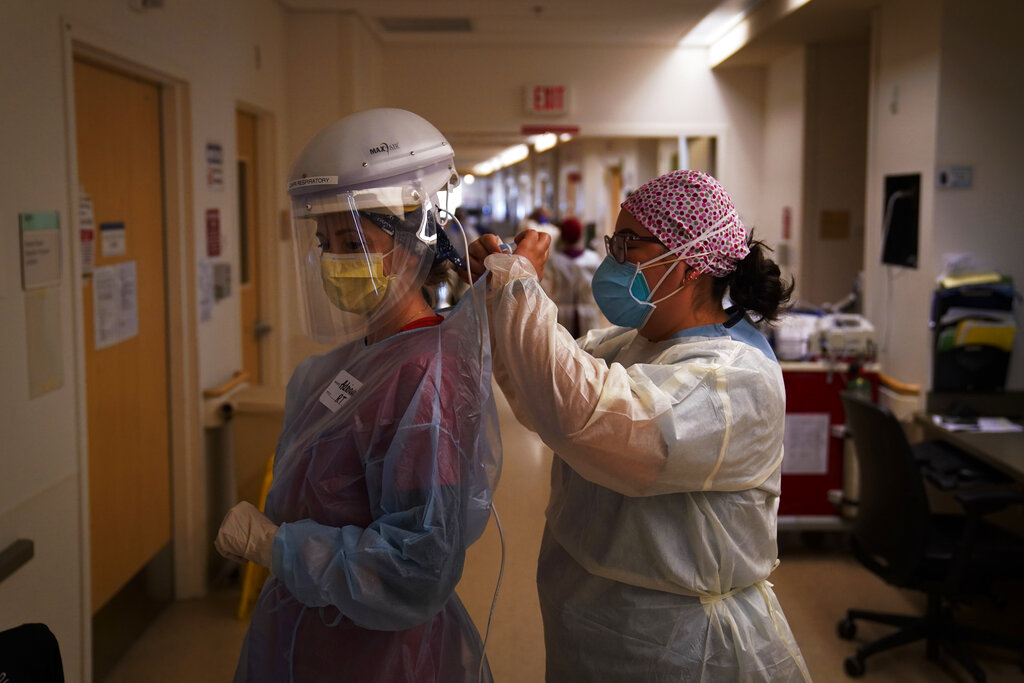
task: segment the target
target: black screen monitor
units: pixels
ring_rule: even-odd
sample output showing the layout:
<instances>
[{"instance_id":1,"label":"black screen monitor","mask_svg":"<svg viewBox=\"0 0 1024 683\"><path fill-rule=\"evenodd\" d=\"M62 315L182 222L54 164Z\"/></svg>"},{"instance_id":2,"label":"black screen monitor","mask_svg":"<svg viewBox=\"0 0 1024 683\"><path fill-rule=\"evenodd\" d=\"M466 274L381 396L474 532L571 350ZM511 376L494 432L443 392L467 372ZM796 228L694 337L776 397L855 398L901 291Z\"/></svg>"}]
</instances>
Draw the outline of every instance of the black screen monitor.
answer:
<instances>
[{"instance_id":1,"label":"black screen monitor","mask_svg":"<svg viewBox=\"0 0 1024 683\"><path fill-rule=\"evenodd\" d=\"M914 268L918 266L919 205L920 173L911 175L886 176L884 192L883 237L882 262L886 264Z\"/></svg>"}]
</instances>

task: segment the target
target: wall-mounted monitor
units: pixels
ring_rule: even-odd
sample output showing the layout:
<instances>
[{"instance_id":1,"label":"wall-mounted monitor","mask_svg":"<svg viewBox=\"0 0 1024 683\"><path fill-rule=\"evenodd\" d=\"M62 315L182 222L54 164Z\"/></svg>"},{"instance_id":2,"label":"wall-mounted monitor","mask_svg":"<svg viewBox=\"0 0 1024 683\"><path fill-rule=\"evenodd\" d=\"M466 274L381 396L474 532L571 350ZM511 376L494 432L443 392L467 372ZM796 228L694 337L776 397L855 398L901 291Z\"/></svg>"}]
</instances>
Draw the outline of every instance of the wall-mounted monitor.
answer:
<instances>
[{"instance_id":1,"label":"wall-mounted monitor","mask_svg":"<svg viewBox=\"0 0 1024 683\"><path fill-rule=\"evenodd\" d=\"M918 267L920 173L910 175L891 175L885 177L883 215L883 244L881 261L886 264L914 268Z\"/></svg>"}]
</instances>

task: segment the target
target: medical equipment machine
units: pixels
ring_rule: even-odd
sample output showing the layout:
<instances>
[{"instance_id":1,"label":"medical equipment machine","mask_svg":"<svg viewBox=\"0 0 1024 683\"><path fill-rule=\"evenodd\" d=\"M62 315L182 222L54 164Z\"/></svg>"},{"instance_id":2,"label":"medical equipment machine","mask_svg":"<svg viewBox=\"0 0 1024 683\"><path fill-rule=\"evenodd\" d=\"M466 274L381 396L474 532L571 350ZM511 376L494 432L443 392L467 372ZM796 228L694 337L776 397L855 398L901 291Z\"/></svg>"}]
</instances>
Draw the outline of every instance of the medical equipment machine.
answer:
<instances>
[{"instance_id":1,"label":"medical equipment machine","mask_svg":"<svg viewBox=\"0 0 1024 683\"><path fill-rule=\"evenodd\" d=\"M812 355L833 360L855 358L861 360L875 359L877 347L874 327L865 317L855 314L828 314L819 317L809 340L809 351Z\"/></svg>"}]
</instances>

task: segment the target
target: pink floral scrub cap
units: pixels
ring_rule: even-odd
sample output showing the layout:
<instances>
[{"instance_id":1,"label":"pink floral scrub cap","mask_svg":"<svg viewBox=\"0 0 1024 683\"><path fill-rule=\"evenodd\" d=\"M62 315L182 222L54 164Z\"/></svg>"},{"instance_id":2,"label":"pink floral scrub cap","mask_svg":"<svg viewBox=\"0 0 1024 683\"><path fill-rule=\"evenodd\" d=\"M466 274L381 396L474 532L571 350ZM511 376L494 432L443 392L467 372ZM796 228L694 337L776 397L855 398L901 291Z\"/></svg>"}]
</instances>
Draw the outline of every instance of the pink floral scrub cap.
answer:
<instances>
[{"instance_id":1,"label":"pink floral scrub cap","mask_svg":"<svg viewBox=\"0 0 1024 683\"><path fill-rule=\"evenodd\" d=\"M657 177L642 185L629 195L621 206L674 253L699 272L721 277L735 270L738 261L746 257L749 252L745 230L731 198L716 179L705 173L693 170L678 170Z\"/></svg>"}]
</instances>

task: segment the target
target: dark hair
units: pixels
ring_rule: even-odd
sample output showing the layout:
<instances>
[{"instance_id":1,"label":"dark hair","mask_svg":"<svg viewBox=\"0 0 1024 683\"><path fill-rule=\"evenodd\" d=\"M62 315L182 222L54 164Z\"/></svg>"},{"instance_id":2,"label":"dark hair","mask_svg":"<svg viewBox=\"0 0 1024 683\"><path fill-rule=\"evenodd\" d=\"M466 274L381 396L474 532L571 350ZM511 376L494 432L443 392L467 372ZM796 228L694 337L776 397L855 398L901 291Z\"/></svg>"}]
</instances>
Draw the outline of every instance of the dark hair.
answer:
<instances>
[{"instance_id":1,"label":"dark hair","mask_svg":"<svg viewBox=\"0 0 1024 683\"><path fill-rule=\"evenodd\" d=\"M432 287L440 284L443 282L450 285L455 274L448 261L435 261L433 264L424 281L424 286Z\"/></svg>"},{"instance_id":2,"label":"dark hair","mask_svg":"<svg viewBox=\"0 0 1024 683\"><path fill-rule=\"evenodd\" d=\"M740 261L734 271L725 276L712 279L712 295L715 301L721 301L727 289L732 302L751 312L757 313L762 321L770 323L777 319L786 309L796 282L792 277L788 282L781 278L781 272L778 264L769 257L767 252L773 251L768 245L759 240L754 240L752 231L747 241L750 253Z\"/></svg>"}]
</instances>

